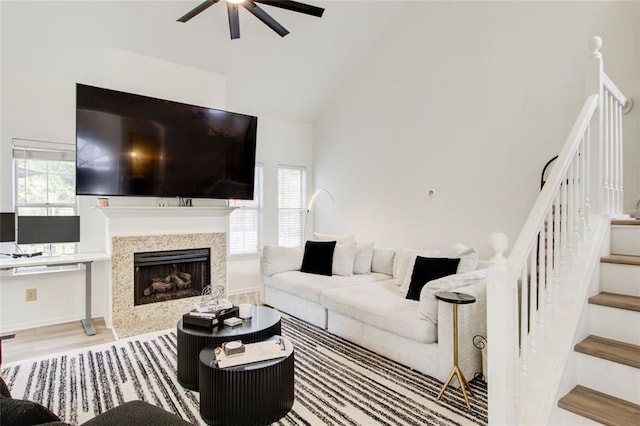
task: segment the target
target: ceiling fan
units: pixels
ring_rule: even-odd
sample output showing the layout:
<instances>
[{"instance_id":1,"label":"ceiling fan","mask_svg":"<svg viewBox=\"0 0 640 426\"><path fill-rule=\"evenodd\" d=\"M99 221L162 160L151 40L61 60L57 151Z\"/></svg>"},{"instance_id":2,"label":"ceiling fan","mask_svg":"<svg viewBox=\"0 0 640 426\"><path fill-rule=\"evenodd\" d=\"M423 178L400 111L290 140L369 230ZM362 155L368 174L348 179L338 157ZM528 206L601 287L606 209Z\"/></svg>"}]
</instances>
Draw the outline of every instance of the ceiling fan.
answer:
<instances>
[{"instance_id":1,"label":"ceiling fan","mask_svg":"<svg viewBox=\"0 0 640 426\"><path fill-rule=\"evenodd\" d=\"M321 17L325 9L295 1L283 0L226 0L229 22L230 33L231 39L236 39L240 37L238 6L242 6L283 38L289 31L281 25L263 9L255 3L259 3L317 17ZM177 21L185 23L221 0L206 0L177 20Z\"/></svg>"}]
</instances>

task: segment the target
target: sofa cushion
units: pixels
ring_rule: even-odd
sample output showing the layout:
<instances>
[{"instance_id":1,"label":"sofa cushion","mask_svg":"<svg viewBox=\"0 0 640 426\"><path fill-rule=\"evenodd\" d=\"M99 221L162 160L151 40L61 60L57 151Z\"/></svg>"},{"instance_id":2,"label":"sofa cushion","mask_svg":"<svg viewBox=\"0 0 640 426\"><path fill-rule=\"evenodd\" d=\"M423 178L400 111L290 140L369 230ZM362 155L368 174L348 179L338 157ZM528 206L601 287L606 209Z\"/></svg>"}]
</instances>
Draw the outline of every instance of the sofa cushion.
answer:
<instances>
[{"instance_id":1,"label":"sofa cushion","mask_svg":"<svg viewBox=\"0 0 640 426\"><path fill-rule=\"evenodd\" d=\"M337 235L314 232L314 240L321 241L335 241L339 244L347 244L355 241L355 235L351 234L347 235Z\"/></svg>"},{"instance_id":2,"label":"sofa cushion","mask_svg":"<svg viewBox=\"0 0 640 426\"><path fill-rule=\"evenodd\" d=\"M428 321L424 321L417 317L416 312L419 302L405 299L399 295L393 280L382 281L345 288L335 288L324 291L321 295L321 303L329 310L354 319L386 331L423 343L434 343L437 339L437 330L435 325Z\"/></svg>"},{"instance_id":3,"label":"sofa cushion","mask_svg":"<svg viewBox=\"0 0 640 426\"><path fill-rule=\"evenodd\" d=\"M336 241L307 241L305 245L304 255L302 260L301 271L307 273L325 275L331 276L334 252L336 244Z\"/></svg>"},{"instance_id":4,"label":"sofa cushion","mask_svg":"<svg viewBox=\"0 0 640 426\"><path fill-rule=\"evenodd\" d=\"M10 397L0 396L0 419L2 425L19 425L23 426L33 425L37 425L49 422L60 421L60 418L44 406L33 401L9 398Z\"/></svg>"},{"instance_id":5,"label":"sofa cushion","mask_svg":"<svg viewBox=\"0 0 640 426\"><path fill-rule=\"evenodd\" d=\"M461 243L457 243L449 250L442 254L447 257L458 257L461 259L456 272L459 274L469 272L477 269L479 261L479 254L477 250L473 248L470 248Z\"/></svg>"},{"instance_id":6,"label":"sofa cushion","mask_svg":"<svg viewBox=\"0 0 640 426\"><path fill-rule=\"evenodd\" d=\"M368 274L371 272L372 268L373 251L374 243L370 242L371 243L357 243L356 247L356 251L353 268L353 274Z\"/></svg>"},{"instance_id":7,"label":"sofa cushion","mask_svg":"<svg viewBox=\"0 0 640 426\"><path fill-rule=\"evenodd\" d=\"M300 270L303 257L303 251L302 247L286 247L265 245L263 249L262 261L263 265L263 273L268 276L271 276L278 273L288 271Z\"/></svg>"},{"instance_id":8,"label":"sofa cushion","mask_svg":"<svg viewBox=\"0 0 640 426\"><path fill-rule=\"evenodd\" d=\"M409 269L410 263L419 255L425 257L434 257L440 255L440 250L434 249L418 249L402 248L396 255L393 268L393 274L397 286L402 286L405 280L406 274L411 275L412 267ZM404 295L406 293L406 289L403 292Z\"/></svg>"},{"instance_id":9,"label":"sofa cushion","mask_svg":"<svg viewBox=\"0 0 640 426\"><path fill-rule=\"evenodd\" d=\"M120 426L125 425L148 426L169 426L173 425L178 426L187 426L192 424L173 414L158 407L143 401L135 400L123 404L106 411L100 415L93 418L83 424L82 426Z\"/></svg>"},{"instance_id":10,"label":"sofa cushion","mask_svg":"<svg viewBox=\"0 0 640 426\"><path fill-rule=\"evenodd\" d=\"M409 287L405 298L413 300L419 300L422 288L429 282L443 277L455 274L460 260L459 258L430 258L417 256L415 260Z\"/></svg>"},{"instance_id":11,"label":"sofa cushion","mask_svg":"<svg viewBox=\"0 0 640 426\"><path fill-rule=\"evenodd\" d=\"M265 281L265 285L276 289L305 299L315 303L320 303L321 293L329 289L355 286L378 281L389 280L391 276L377 273L356 275L348 277L339 276L335 275L330 277L328 276L304 273L299 271L288 271L270 277Z\"/></svg>"},{"instance_id":12,"label":"sofa cushion","mask_svg":"<svg viewBox=\"0 0 640 426\"><path fill-rule=\"evenodd\" d=\"M347 244L336 244L333 255L332 270L333 275L348 276L353 275L354 264L356 253L356 242L352 242Z\"/></svg>"},{"instance_id":13,"label":"sofa cushion","mask_svg":"<svg viewBox=\"0 0 640 426\"><path fill-rule=\"evenodd\" d=\"M371 266L371 271L375 273L380 273L392 276L393 274L394 262L396 255L396 251L392 249L383 249L377 248L373 250Z\"/></svg>"},{"instance_id":14,"label":"sofa cushion","mask_svg":"<svg viewBox=\"0 0 640 426\"><path fill-rule=\"evenodd\" d=\"M421 318L426 319L436 325L438 321L438 301L435 296L435 293L441 291L452 291L459 288L486 281L488 269L484 268L462 274L450 275L430 282L421 289L418 314Z\"/></svg>"},{"instance_id":15,"label":"sofa cushion","mask_svg":"<svg viewBox=\"0 0 640 426\"><path fill-rule=\"evenodd\" d=\"M8 398L11 398L11 394L9 389L2 377L0 377L0 395L4 396Z\"/></svg>"}]
</instances>

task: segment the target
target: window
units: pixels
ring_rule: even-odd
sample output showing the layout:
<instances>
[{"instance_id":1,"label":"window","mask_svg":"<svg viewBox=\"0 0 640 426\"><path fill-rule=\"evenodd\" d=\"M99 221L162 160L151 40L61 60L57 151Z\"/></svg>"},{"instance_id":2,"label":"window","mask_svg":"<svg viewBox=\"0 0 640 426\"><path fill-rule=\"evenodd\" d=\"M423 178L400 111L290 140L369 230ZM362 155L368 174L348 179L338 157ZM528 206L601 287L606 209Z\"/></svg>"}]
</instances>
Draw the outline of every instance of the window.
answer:
<instances>
[{"instance_id":1,"label":"window","mask_svg":"<svg viewBox=\"0 0 640 426\"><path fill-rule=\"evenodd\" d=\"M45 216L68 215L75 215L77 210L75 190L75 154L73 145L13 139L14 181L14 202L16 215ZM75 243L54 244L53 249L59 253L73 253L77 250ZM44 245L29 245L29 251L41 251L45 249Z\"/></svg>"},{"instance_id":2,"label":"window","mask_svg":"<svg viewBox=\"0 0 640 426\"><path fill-rule=\"evenodd\" d=\"M254 187L254 200L229 200L229 206L237 208L230 214L229 252L231 255L238 254L243 254L258 253L262 247L262 228L263 206L263 168L262 164L258 163L255 168Z\"/></svg>"},{"instance_id":3,"label":"window","mask_svg":"<svg viewBox=\"0 0 640 426\"><path fill-rule=\"evenodd\" d=\"M304 239L303 233L306 197L306 170L302 167L279 166L278 171L278 242L279 246L292 247L303 245Z\"/></svg>"}]
</instances>

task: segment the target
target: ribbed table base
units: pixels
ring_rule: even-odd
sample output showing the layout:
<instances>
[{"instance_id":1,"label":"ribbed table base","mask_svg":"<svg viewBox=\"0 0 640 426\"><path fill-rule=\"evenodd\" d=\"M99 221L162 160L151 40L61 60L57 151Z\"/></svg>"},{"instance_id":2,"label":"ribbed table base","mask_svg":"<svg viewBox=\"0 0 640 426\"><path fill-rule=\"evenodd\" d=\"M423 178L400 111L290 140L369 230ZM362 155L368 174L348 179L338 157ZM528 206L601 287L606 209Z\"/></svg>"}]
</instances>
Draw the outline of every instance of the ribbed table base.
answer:
<instances>
[{"instance_id":1,"label":"ribbed table base","mask_svg":"<svg viewBox=\"0 0 640 426\"><path fill-rule=\"evenodd\" d=\"M211 346L218 346L224 342L234 340L241 340L246 344L265 340L270 337L281 333L281 323L280 316L275 310L265 307L256 307L254 313L254 319L245 322L242 326L232 329L221 325L210 330L198 328L184 328L181 319L177 322L177 377L180 384L190 390L198 391L199 354L203 348Z\"/></svg>"},{"instance_id":2,"label":"ribbed table base","mask_svg":"<svg viewBox=\"0 0 640 426\"><path fill-rule=\"evenodd\" d=\"M200 400L200 413L204 421L210 425L244 425L267 424L275 422L287 414L293 405L294 399L294 353L292 345L285 339L287 356L276 360L224 369L209 366L214 357L212 348L204 348L200 354L199 378Z\"/></svg>"}]
</instances>

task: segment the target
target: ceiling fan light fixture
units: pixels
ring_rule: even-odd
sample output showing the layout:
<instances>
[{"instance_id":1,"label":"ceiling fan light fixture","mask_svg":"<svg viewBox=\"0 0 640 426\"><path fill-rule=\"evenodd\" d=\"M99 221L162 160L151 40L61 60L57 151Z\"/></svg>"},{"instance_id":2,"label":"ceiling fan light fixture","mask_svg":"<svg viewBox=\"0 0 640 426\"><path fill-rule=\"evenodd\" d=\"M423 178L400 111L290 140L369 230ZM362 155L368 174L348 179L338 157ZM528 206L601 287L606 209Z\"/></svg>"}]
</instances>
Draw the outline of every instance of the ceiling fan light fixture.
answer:
<instances>
[{"instance_id":1,"label":"ceiling fan light fixture","mask_svg":"<svg viewBox=\"0 0 640 426\"><path fill-rule=\"evenodd\" d=\"M264 10L255 3L258 3L312 16L319 17L323 16L324 8L314 6L291 0L226 0L229 20L230 35L232 40L240 37L239 20L238 8L241 6L282 37L286 36L289 32ZM201 4L197 6L177 20L180 22L185 23L221 0L204 0Z\"/></svg>"}]
</instances>

